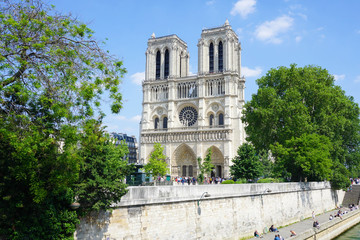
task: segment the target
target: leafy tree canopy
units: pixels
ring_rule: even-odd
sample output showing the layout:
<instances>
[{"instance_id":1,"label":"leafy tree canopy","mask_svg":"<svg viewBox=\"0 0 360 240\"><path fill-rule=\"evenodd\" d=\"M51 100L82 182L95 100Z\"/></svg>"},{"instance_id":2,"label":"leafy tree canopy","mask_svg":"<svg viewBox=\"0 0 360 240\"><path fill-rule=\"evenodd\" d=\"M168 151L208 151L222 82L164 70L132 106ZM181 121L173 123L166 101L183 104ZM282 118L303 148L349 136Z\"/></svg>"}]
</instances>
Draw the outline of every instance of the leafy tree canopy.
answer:
<instances>
[{"instance_id":1,"label":"leafy tree canopy","mask_svg":"<svg viewBox=\"0 0 360 240\"><path fill-rule=\"evenodd\" d=\"M166 175L169 171L166 161L166 157L163 153L164 149L161 145L160 143L155 143L154 146L154 151L151 153L149 161L144 167L145 172L148 176L152 174L153 178L155 178L158 176L162 176Z\"/></svg>"},{"instance_id":2,"label":"leafy tree canopy","mask_svg":"<svg viewBox=\"0 0 360 240\"><path fill-rule=\"evenodd\" d=\"M309 139L318 143L317 148L325 147L330 153L331 164L327 163L322 166L327 168L331 166L333 171L337 165L341 164L350 170L359 164L360 159L356 157L359 151L360 133L359 107L352 97L348 97L340 87L334 84L334 77L324 68L313 66L308 66L301 68L291 64L290 68L282 67L272 69L263 77L257 80L260 89L245 106L243 120L246 124L247 140L254 144L255 148L259 150L270 150L272 146L282 146L287 148ZM278 160L284 152L279 150L274 158ZM320 151L313 148L311 153L320 153ZM286 151L286 154L295 155L293 151ZM324 176L318 174L302 177ZM327 141L323 137L316 137L311 134L327 137ZM309 160L309 156L301 155ZM328 146L327 142L330 141L331 146ZM306 171L302 174L311 173ZM314 159L310 161L319 161Z\"/></svg>"},{"instance_id":3,"label":"leafy tree canopy","mask_svg":"<svg viewBox=\"0 0 360 240\"><path fill-rule=\"evenodd\" d=\"M259 154L257 153L255 149L252 145L248 143L245 143L239 147L237 151L237 156L232 160L233 164L230 168L230 172L233 177L237 179L241 178L250 179L255 179L259 177L263 174L263 168L262 163L261 163Z\"/></svg>"},{"instance_id":4,"label":"leafy tree canopy","mask_svg":"<svg viewBox=\"0 0 360 240\"><path fill-rule=\"evenodd\" d=\"M210 175L212 171L215 167L211 162L212 160L211 158L212 154L212 150L210 147L206 156L202 162L202 159L200 157L197 159L199 168L198 181L200 184L203 183L205 176L205 174Z\"/></svg>"},{"instance_id":5,"label":"leafy tree canopy","mask_svg":"<svg viewBox=\"0 0 360 240\"><path fill-rule=\"evenodd\" d=\"M331 168L333 164L330 158L331 143L326 136L315 134L311 134L309 135L305 134L298 138L293 138L289 140L286 140L285 145L278 144L272 147L272 151L277 158L278 167L285 169L290 173L293 181L303 181L305 177L309 181L330 180L332 173Z\"/></svg>"},{"instance_id":6,"label":"leafy tree canopy","mask_svg":"<svg viewBox=\"0 0 360 240\"><path fill-rule=\"evenodd\" d=\"M15 0L5 0L0 3L0 197L0 238L11 239L72 239L78 219L78 212L70 210L69 205L76 200L83 204L78 211L89 211L95 209L108 208L110 201L119 199L120 195L125 193L121 180L127 169L121 160L126 151L122 148L116 149L110 141L102 138L101 133L95 125L102 123L92 119L103 115L100 109L100 100L106 90L112 100L111 108L114 113L118 113L122 106L122 97L119 91L120 80L126 71L118 60L103 49L103 44L94 39L92 30L71 16L58 13L51 7L38 0L27 1Z\"/></svg>"}]
</instances>

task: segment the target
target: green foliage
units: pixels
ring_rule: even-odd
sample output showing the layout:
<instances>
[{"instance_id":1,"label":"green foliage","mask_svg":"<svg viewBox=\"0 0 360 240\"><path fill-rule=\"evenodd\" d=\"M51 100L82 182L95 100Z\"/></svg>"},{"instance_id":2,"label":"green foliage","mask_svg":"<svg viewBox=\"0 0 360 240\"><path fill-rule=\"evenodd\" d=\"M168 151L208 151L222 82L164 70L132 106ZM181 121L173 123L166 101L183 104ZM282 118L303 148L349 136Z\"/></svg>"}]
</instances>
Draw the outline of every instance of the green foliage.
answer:
<instances>
[{"instance_id":1,"label":"green foliage","mask_svg":"<svg viewBox=\"0 0 360 240\"><path fill-rule=\"evenodd\" d=\"M125 191L125 186L121 181L127 169L120 160L126 151L122 148L117 149L107 140L100 138L101 131L95 131L100 122L91 119L98 116L103 116L99 103L103 92L107 91L112 101L112 111L117 114L122 106L122 96L119 90L120 79L126 71L118 60L102 49L102 45L92 37L93 33L88 27L69 15L62 15L54 12L53 8L38 0L28 1L6 1L0 3L0 197L0 238L15 239L72 239L79 213L70 209L69 205L76 200L83 204L79 211L84 213L93 210L108 208L111 201L117 201ZM95 140L99 140L99 145L95 144Z\"/></svg>"},{"instance_id":2,"label":"green foliage","mask_svg":"<svg viewBox=\"0 0 360 240\"><path fill-rule=\"evenodd\" d=\"M245 143L239 147L237 152L237 156L232 160L234 165L230 166L230 171L231 175L235 178L256 179L262 175L262 166L259 155L257 153L255 149L251 144Z\"/></svg>"},{"instance_id":3,"label":"green foliage","mask_svg":"<svg viewBox=\"0 0 360 240\"><path fill-rule=\"evenodd\" d=\"M248 182L247 179L243 178L239 178L241 179L237 179L235 183L236 184L243 184Z\"/></svg>"},{"instance_id":4,"label":"green foliage","mask_svg":"<svg viewBox=\"0 0 360 240\"><path fill-rule=\"evenodd\" d=\"M204 180L205 174L210 175L212 170L213 170L215 166L211 163L212 159L211 161L212 151L210 147L208 150L208 152L203 162L202 163L202 159L200 157L197 159L199 168L198 182L201 184L202 184Z\"/></svg>"},{"instance_id":5,"label":"green foliage","mask_svg":"<svg viewBox=\"0 0 360 240\"><path fill-rule=\"evenodd\" d=\"M331 166L337 163L341 164L351 171L359 166L360 157L355 157L359 155L360 132L359 106L352 97L348 97L340 87L334 84L334 77L325 69L313 66L307 66L301 69L292 64L290 68L282 67L272 69L263 77L257 80L259 87L257 94L253 95L251 101L245 104L243 120L246 125L245 129L248 135L247 140L253 144L257 150L269 150L277 148L276 165L274 170L275 174L284 177L290 176L294 179L300 179L300 176L293 176L295 170L287 167L291 165L284 164L292 156L296 156L295 166L300 170L301 178L308 177L312 179L329 179L329 169L334 170ZM324 145L325 149L325 163L320 165L319 169L309 170L309 166L319 166L312 163L320 162L321 157L315 154L323 154L320 150ZM304 149L311 146L305 146L304 140L309 137L318 144L312 148L310 154L305 154ZM290 151L291 146L301 141L302 149L294 149ZM330 141L331 147L324 143ZM327 141L320 136L327 137ZM280 166L286 166L285 170ZM312 135L316 133L319 137ZM344 179L349 176L344 175Z\"/></svg>"},{"instance_id":6,"label":"green foliage","mask_svg":"<svg viewBox=\"0 0 360 240\"><path fill-rule=\"evenodd\" d=\"M80 176L75 187L75 192L81 206L80 211L82 216L93 211L105 210L110 209L110 205L114 202L120 201L121 197L126 194L127 190L126 189L127 185L123 183L126 176L131 173L134 168L134 165L127 165L127 161L125 158L129 151L125 143L118 146L115 145L108 135L106 135L95 120L90 120L85 123L84 131L81 137L81 144L80 155L82 159L82 165L80 169Z\"/></svg>"},{"instance_id":7,"label":"green foliage","mask_svg":"<svg viewBox=\"0 0 360 240\"><path fill-rule=\"evenodd\" d=\"M169 171L166 161L166 157L163 153L164 149L161 145L160 143L155 143L154 146L154 151L151 153L149 161L144 167L145 172L147 176L152 175L154 179L158 176L162 176L166 175Z\"/></svg>"},{"instance_id":8,"label":"green foliage","mask_svg":"<svg viewBox=\"0 0 360 240\"><path fill-rule=\"evenodd\" d=\"M223 180L221 184L234 184L235 183L234 180L224 180L224 182Z\"/></svg>"},{"instance_id":9,"label":"green foliage","mask_svg":"<svg viewBox=\"0 0 360 240\"><path fill-rule=\"evenodd\" d=\"M334 189L340 189L345 190L349 187L351 183L349 177L349 172L347 168L343 165L339 163L335 163L335 165L333 168L331 183L331 187Z\"/></svg>"},{"instance_id":10,"label":"green foliage","mask_svg":"<svg viewBox=\"0 0 360 240\"><path fill-rule=\"evenodd\" d=\"M259 183L276 183L283 182L283 179L271 178L264 178L260 179L256 182Z\"/></svg>"},{"instance_id":11,"label":"green foliage","mask_svg":"<svg viewBox=\"0 0 360 240\"><path fill-rule=\"evenodd\" d=\"M277 158L277 163L281 168L285 168L291 175L291 179L294 181L301 181L306 179L309 181L322 181L331 179L331 172L332 162L330 158L330 153L332 145L327 137L316 134L304 134L300 137L285 141L285 146L278 144L272 147L272 151Z\"/></svg>"},{"instance_id":12,"label":"green foliage","mask_svg":"<svg viewBox=\"0 0 360 240\"><path fill-rule=\"evenodd\" d=\"M204 170L201 168L202 164L202 160L199 156L197 159L197 160L200 171L199 172L197 180L199 184L203 184L204 180Z\"/></svg>"}]
</instances>

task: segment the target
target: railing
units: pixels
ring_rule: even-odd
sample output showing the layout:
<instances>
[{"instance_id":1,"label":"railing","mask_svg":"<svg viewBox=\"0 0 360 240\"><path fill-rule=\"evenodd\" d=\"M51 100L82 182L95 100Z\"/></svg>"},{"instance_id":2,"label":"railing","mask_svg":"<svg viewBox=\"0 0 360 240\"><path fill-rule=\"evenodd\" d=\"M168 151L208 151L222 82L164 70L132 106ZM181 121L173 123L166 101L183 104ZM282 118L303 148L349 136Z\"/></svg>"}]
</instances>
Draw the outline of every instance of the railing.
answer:
<instances>
[{"instance_id":1,"label":"railing","mask_svg":"<svg viewBox=\"0 0 360 240\"><path fill-rule=\"evenodd\" d=\"M211 130L215 130L219 129L220 130L228 128L230 128L230 125L217 125L213 126L187 126L175 128L157 129L144 129L143 128L142 133L159 132L171 132L188 131L202 131Z\"/></svg>"}]
</instances>

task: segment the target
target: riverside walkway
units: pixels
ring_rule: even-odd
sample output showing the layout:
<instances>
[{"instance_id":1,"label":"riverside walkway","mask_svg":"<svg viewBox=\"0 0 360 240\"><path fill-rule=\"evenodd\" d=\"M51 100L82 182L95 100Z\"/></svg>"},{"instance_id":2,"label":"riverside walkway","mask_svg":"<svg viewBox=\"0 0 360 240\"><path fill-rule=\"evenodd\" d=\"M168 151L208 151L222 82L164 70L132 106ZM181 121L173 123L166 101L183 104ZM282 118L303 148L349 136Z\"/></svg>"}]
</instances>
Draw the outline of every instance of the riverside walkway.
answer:
<instances>
[{"instance_id":1,"label":"riverside walkway","mask_svg":"<svg viewBox=\"0 0 360 240\"><path fill-rule=\"evenodd\" d=\"M319 229L313 227L313 220L311 217L302 221L283 227L275 226L280 232L270 232L263 234L263 238L250 238L253 239L274 240L275 235L279 234L285 239L296 240L309 239L307 238L316 239L320 239L322 238L311 237L320 233L324 233L333 227L338 231L341 231L341 228L347 229L349 225L348 222L353 221L354 223L360 221L360 209L350 211L346 208L342 208L342 211L348 211L348 213L342 215L342 220L338 217L329 220L330 214L334 215L337 210L332 210L316 216L315 219L321 224ZM293 230L297 235L290 238L290 230ZM258 232L261 234L262 230L258 229ZM323 238L326 239L332 239L330 238ZM329 231L334 231L333 229Z\"/></svg>"}]
</instances>

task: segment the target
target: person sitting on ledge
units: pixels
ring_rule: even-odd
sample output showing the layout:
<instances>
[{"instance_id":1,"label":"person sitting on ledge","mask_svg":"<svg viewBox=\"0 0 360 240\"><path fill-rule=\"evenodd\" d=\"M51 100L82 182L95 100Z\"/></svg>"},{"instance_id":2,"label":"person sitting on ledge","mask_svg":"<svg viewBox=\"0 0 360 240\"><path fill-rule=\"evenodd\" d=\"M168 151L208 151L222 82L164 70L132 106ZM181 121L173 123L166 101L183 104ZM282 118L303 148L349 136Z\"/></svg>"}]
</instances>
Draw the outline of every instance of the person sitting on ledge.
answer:
<instances>
[{"instance_id":1,"label":"person sitting on ledge","mask_svg":"<svg viewBox=\"0 0 360 240\"><path fill-rule=\"evenodd\" d=\"M274 225L271 225L271 227L269 229L270 232L279 232L277 228L274 227Z\"/></svg>"},{"instance_id":2,"label":"person sitting on ledge","mask_svg":"<svg viewBox=\"0 0 360 240\"><path fill-rule=\"evenodd\" d=\"M314 221L313 223L313 227L316 227L318 230L320 227L319 222L318 221Z\"/></svg>"},{"instance_id":3,"label":"person sitting on ledge","mask_svg":"<svg viewBox=\"0 0 360 240\"><path fill-rule=\"evenodd\" d=\"M275 235L275 236L274 240L280 240L280 239L279 235Z\"/></svg>"},{"instance_id":4,"label":"person sitting on ledge","mask_svg":"<svg viewBox=\"0 0 360 240\"><path fill-rule=\"evenodd\" d=\"M295 236L296 236L296 233L292 230L290 230L290 237Z\"/></svg>"},{"instance_id":5,"label":"person sitting on ledge","mask_svg":"<svg viewBox=\"0 0 360 240\"><path fill-rule=\"evenodd\" d=\"M263 236L259 234L257 230L255 230L254 235L256 238L262 238Z\"/></svg>"}]
</instances>

